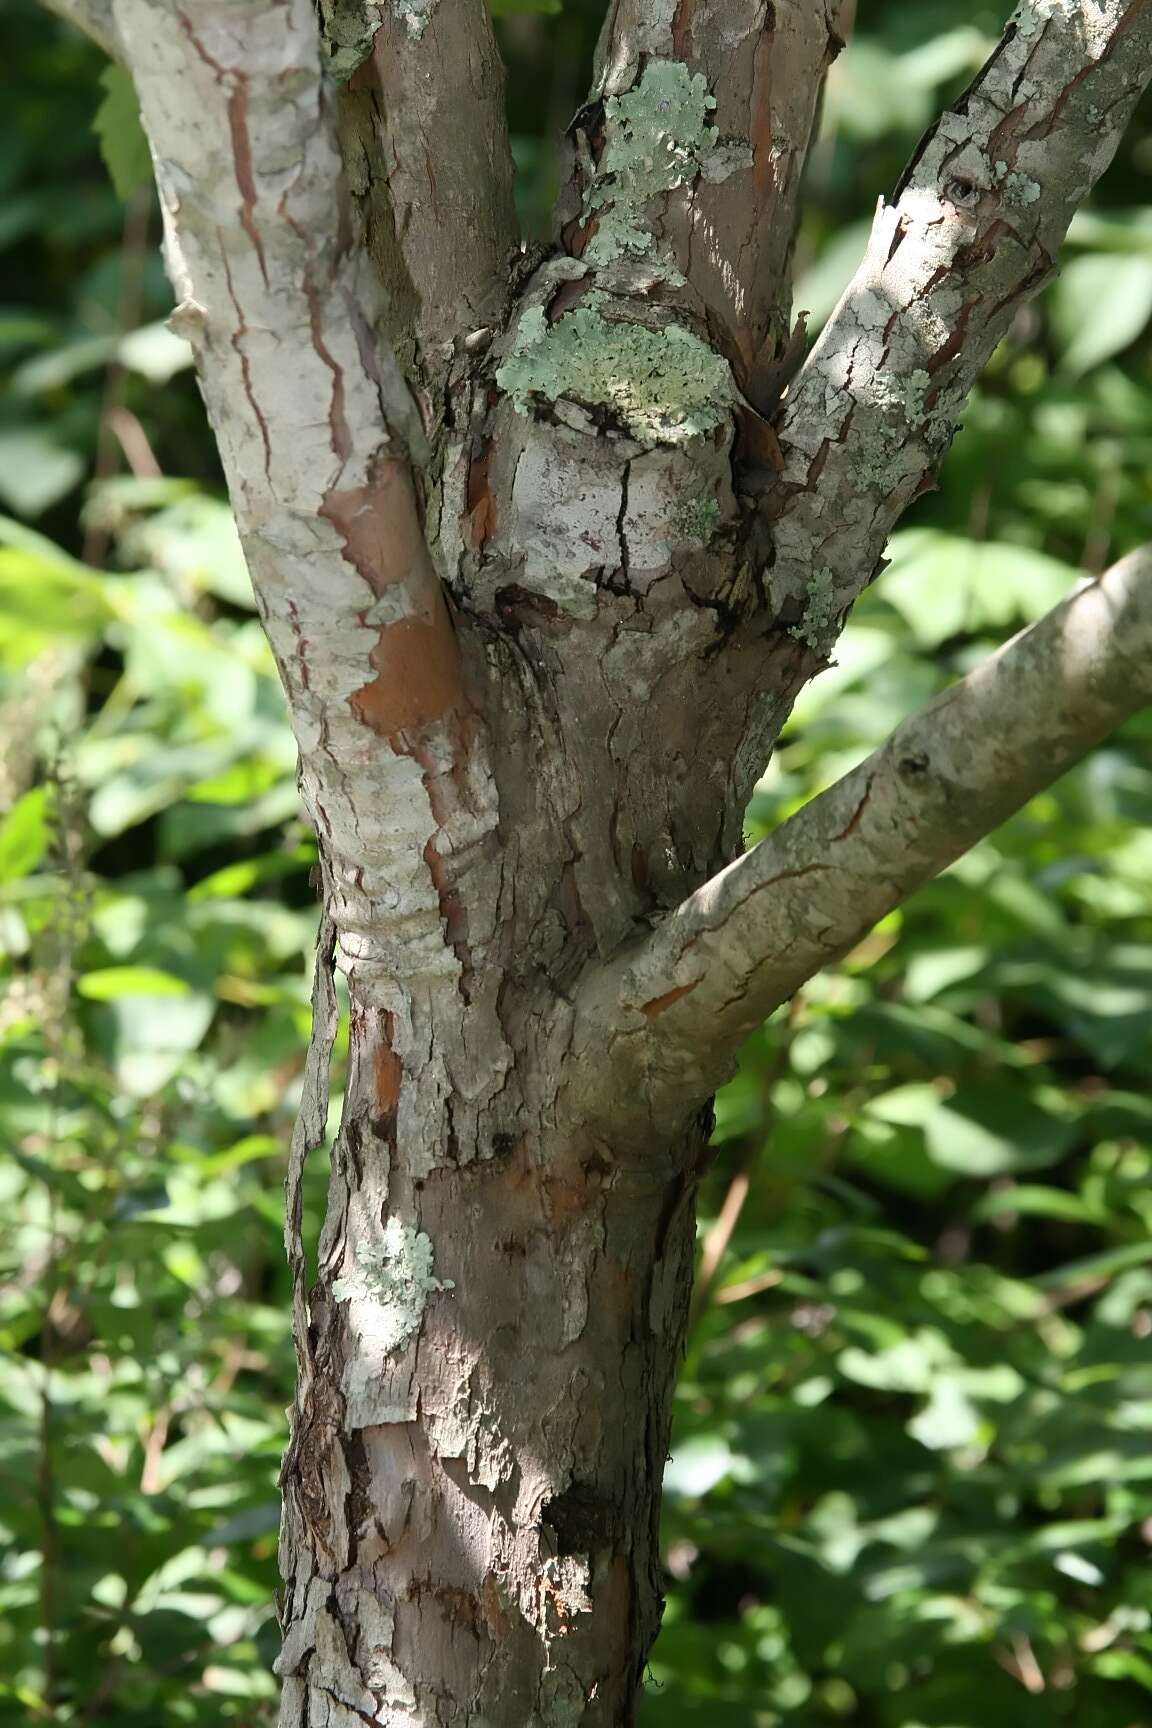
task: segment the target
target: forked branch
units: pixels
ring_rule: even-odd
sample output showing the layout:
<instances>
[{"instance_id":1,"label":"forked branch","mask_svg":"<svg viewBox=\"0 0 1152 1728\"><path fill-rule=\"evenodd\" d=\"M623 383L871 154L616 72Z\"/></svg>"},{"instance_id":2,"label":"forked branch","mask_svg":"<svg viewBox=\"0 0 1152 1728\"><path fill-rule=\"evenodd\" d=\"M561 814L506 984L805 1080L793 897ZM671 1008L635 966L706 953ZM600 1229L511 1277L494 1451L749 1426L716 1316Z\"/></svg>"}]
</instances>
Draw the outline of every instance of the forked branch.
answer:
<instances>
[{"instance_id":1,"label":"forked branch","mask_svg":"<svg viewBox=\"0 0 1152 1728\"><path fill-rule=\"evenodd\" d=\"M1081 758L1092 746L1152 700L1152 550L1149 545L1078 591L901 726L863 764L794 815L780 829L689 897L645 942L597 978L577 1007L575 1068L584 1078L606 1059L618 1068L621 1084L599 1094L619 1101L632 1096L659 1123L681 1119L730 1074L741 1041L814 973L846 954L875 923Z\"/></svg>"}]
</instances>

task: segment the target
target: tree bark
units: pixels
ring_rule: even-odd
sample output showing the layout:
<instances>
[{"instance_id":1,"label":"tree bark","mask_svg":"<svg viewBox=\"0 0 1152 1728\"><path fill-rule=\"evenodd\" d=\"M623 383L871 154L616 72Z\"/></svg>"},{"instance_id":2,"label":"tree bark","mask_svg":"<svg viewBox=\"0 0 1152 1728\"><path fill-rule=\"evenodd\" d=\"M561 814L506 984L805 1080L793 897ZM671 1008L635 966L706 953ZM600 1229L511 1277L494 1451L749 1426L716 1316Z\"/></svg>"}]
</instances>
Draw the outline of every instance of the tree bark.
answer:
<instances>
[{"instance_id":1,"label":"tree bark","mask_svg":"<svg viewBox=\"0 0 1152 1728\"><path fill-rule=\"evenodd\" d=\"M390 1042L389 1016L353 998L349 1077L306 1348L308 1366L284 1472L283 1724L443 1722L604 1725L631 1723L645 1658L661 1613L658 1500L691 1278L693 1239L692 1174L704 1156L708 1123L697 1120L657 1159L615 1159L605 1141L521 1109L515 1130L481 1124L479 1142L455 1145L453 1158L426 1157L398 1132L394 1099L401 1067ZM446 1098L447 1132L459 1101Z\"/></svg>"},{"instance_id":2,"label":"tree bark","mask_svg":"<svg viewBox=\"0 0 1152 1728\"><path fill-rule=\"evenodd\" d=\"M589 978L577 1006L570 1070L576 1084L590 1073L613 1075L606 1094L618 1100L644 1097L644 1122L675 1120L686 1105L730 1076L742 1041L818 971L844 956L885 916L1130 717L1152 703L1152 547L1144 547L1075 593L897 729L881 748L681 904L661 926Z\"/></svg>"},{"instance_id":3,"label":"tree bark","mask_svg":"<svg viewBox=\"0 0 1152 1728\"><path fill-rule=\"evenodd\" d=\"M706 1160L710 1096L740 1033L948 853L949 797L925 818L898 799L903 746L848 785L740 864L742 810L800 687L827 662L842 614L876 567L886 533L944 450L963 398L1018 302L1042 281L1072 212L1106 164L1152 67L1152 8L1142 0L1037 0L1020 8L983 76L930 133L852 288L785 397L803 339L790 329L790 260L798 187L827 68L850 10L829 0L613 0L589 101L573 126L554 244L541 259L518 252L498 62L482 0L321 0L227 0L51 0L128 53L154 154L179 328L192 340L259 606L287 694L324 881L313 1038L288 1174L286 1231L300 1372L283 1480L283 1728L418 1724L431 1728L627 1728L659 1616L658 1497L691 1277L695 1189ZM336 968L349 987L350 1062L318 1262L311 1280L300 1238L300 1172L325 1131ZM1028 713L1047 695L1064 718L1056 772L1124 708L1083 698L1072 657L1014 651ZM964 844L1034 784L1006 752L986 757ZM959 764L989 706L964 696L916 723ZM820 917L759 892L819 870L829 842L852 836L850 868L812 892Z\"/></svg>"}]
</instances>

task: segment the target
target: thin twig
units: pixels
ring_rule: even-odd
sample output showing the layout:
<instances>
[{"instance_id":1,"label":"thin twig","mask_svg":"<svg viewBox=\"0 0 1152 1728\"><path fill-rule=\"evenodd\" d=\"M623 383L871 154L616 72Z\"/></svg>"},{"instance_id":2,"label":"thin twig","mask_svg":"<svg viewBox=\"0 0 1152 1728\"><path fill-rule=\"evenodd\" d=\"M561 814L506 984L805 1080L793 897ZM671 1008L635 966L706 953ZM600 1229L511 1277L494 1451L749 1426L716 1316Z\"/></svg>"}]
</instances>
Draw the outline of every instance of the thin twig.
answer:
<instances>
[{"instance_id":1,"label":"thin twig","mask_svg":"<svg viewBox=\"0 0 1152 1728\"><path fill-rule=\"evenodd\" d=\"M752 1175L777 1116L771 1093L787 1065L791 1048L791 1033L800 1012L801 997L797 996L788 1007L785 1032L773 1059L764 1072L761 1082L762 1118L758 1132L751 1137L731 1182L720 1212L705 1236L691 1304L689 1325L690 1331L696 1327L708 1307L719 1267L738 1223L751 1186Z\"/></svg>"},{"instance_id":2,"label":"thin twig","mask_svg":"<svg viewBox=\"0 0 1152 1728\"><path fill-rule=\"evenodd\" d=\"M117 334L124 335L139 325L142 314L145 280L145 264L154 195L151 183L133 193L126 207L120 254L120 278L116 320ZM123 410L126 368L115 354L105 370L95 463L92 478L93 486L109 479L116 473L123 445L117 429L117 417ZM86 526L82 554L85 564L100 566L107 552L110 531L102 520L93 520Z\"/></svg>"}]
</instances>

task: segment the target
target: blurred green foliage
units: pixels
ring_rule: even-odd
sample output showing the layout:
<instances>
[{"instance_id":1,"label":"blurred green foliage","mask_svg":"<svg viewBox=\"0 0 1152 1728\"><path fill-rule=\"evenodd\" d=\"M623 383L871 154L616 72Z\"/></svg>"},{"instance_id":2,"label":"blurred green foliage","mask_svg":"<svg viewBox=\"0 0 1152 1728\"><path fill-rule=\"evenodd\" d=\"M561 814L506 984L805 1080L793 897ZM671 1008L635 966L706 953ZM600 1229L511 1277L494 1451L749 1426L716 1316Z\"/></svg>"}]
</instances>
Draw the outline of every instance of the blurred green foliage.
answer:
<instances>
[{"instance_id":1,"label":"blurred green foliage","mask_svg":"<svg viewBox=\"0 0 1152 1728\"><path fill-rule=\"evenodd\" d=\"M168 300L128 93L85 44L22 0L9 0L1 27L13 80L0 147L0 508L0 1106L3 1293L0 1297L0 1722L258 1725L272 1722L277 1469L292 1374L279 1184L307 1032L313 844L296 810L293 749L183 347L161 327ZM1152 1188L1152 721L1140 720L915 899L754 1038L723 1096L701 1220L703 1270L667 1481L668 1614L649 1674L644 1727L859 1728L1145 1728L1152 1719ZM753 838L857 760L905 713L1108 559L1152 534L1152 144L1137 126L1091 211L1078 218L1063 274L996 355L933 497L919 503L824 676L806 694L748 815ZM825 317L858 255L876 192L891 184L935 106L976 70L1000 19L972 0L863 0L857 38L834 69L810 178L797 303ZM555 137L582 99L598 16L592 3L504 4L500 10L525 224L546 232ZM325 1178L318 1159L307 1180L308 1230L317 1230Z\"/></svg>"}]
</instances>

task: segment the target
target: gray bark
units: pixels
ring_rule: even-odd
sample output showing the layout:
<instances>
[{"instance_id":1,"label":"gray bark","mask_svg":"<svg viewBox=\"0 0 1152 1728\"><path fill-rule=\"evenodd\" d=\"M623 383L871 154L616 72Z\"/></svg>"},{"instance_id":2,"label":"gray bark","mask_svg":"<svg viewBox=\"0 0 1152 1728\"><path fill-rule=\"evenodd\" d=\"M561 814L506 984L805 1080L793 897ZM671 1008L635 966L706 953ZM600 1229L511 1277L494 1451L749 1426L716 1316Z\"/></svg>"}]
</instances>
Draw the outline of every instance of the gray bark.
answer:
<instances>
[{"instance_id":1,"label":"gray bark","mask_svg":"<svg viewBox=\"0 0 1152 1728\"><path fill-rule=\"evenodd\" d=\"M617 1123L629 1099L644 1099L643 1121L671 1119L730 1076L742 1040L817 971L843 957L890 911L1081 758L1087 750L1152 701L1152 548L1146 547L1076 590L1066 601L901 725L863 763L781 825L773 834L685 900L659 928L589 978L578 1007L569 1077L577 1087L606 1072Z\"/></svg>"},{"instance_id":2,"label":"gray bark","mask_svg":"<svg viewBox=\"0 0 1152 1728\"><path fill-rule=\"evenodd\" d=\"M852 289L776 413L798 347L789 333L789 262L800 173L847 8L803 0L614 0L589 103L574 126L554 245L534 268L517 252L498 64L481 0L323 0L323 30L308 0L55 0L127 48L156 162L179 328L192 339L257 597L299 739L301 792L319 838L324 889L313 1039L289 1170L287 1223L300 1375L284 1477L283 1728L419 1723L429 1728L619 1728L632 1721L643 1664L659 1620L658 1495L691 1274L694 1191L706 1157L710 1093L741 1030L825 960L858 925L861 877L881 910L949 853L957 798L896 796L904 745L876 765L867 821L855 781L771 842L798 873L811 869L844 805L855 840L798 947L764 852L738 864L744 803L799 689L827 660L839 617L877 563L885 534L945 446L956 410L1015 305L1043 279L1070 215L1110 157L1152 64L1152 7L1115 0L1039 0L1022 8L979 85L935 127ZM1003 793L965 817L964 844L1034 784L1008 751L970 757L972 715L994 735L1011 719L998 677L913 723L931 760L972 761ZM299 1174L323 1133L336 966L352 1002L349 1070L318 1265L310 1284L299 1236ZM1074 658L1044 655L1008 691L1064 715L1059 771L1113 717L1076 685ZM710 970L687 982L689 935Z\"/></svg>"}]
</instances>

